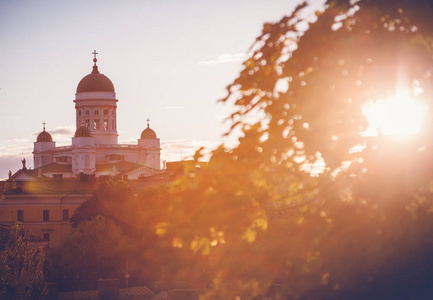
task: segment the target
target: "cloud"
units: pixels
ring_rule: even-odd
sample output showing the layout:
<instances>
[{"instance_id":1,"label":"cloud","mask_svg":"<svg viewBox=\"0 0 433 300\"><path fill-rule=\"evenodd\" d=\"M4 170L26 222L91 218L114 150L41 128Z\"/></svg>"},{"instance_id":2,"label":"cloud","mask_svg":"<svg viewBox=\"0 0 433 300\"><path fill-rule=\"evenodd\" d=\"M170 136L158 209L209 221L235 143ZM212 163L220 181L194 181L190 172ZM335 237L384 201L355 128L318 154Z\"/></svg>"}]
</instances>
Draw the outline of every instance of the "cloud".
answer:
<instances>
[{"instance_id":1,"label":"cloud","mask_svg":"<svg viewBox=\"0 0 433 300\"><path fill-rule=\"evenodd\" d=\"M56 129L49 132L53 135L67 135L70 137L75 133L75 129L74 131L75 126L71 125L67 126L59 127L56 127Z\"/></svg>"},{"instance_id":2,"label":"cloud","mask_svg":"<svg viewBox=\"0 0 433 300\"><path fill-rule=\"evenodd\" d=\"M246 54L244 53L231 54L225 53L227 54L222 54L220 55L215 59L208 60L202 61L197 64L201 65L211 65L227 63L234 62L244 61L246 58Z\"/></svg>"},{"instance_id":3,"label":"cloud","mask_svg":"<svg viewBox=\"0 0 433 300\"><path fill-rule=\"evenodd\" d=\"M182 109L185 107L181 106L167 106L163 107L160 107L159 110L167 110L178 109Z\"/></svg>"},{"instance_id":4,"label":"cloud","mask_svg":"<svg viewBox=\"0 0 433 300\"><path fill-rule=\"evenodd\" d=\"M12 174L22 167L21 159L24 157L20 156L0 156L0 167L1 165L0 172L0 180L7 179L8 177L8 171L11 170ZM31 162L26 158L27 162L27 167L32 166L32 164L28 164Z\"/></svg>"},{"instance_id":5,"label":"cloud","mask_svg":"<svg viewBox=\"0 0 433 300\"><path fill-rule=\"evenodd\" d=\"M212 153L217 147L221 145L221 142L217 141L207 141L185 140L179 141L161 142L162 151L161 156L162 159L168 161L176 161L188 159L192 159L196 151L203 147L204 148L201 153L203 154L202 160L206 161L209 160ZM238 143L224 143L226 148L231 148L235 147Z\"/></svg>"},{"instance_id":6,"label":"cloud","mask_svg":"<svg viewBox=\"0 0 433 300\"><path fill-rule=\"evenodd\" d=\"M15 156L23 156L31 154L33 150L33 144L31 143L27 143L25 144L16 144L4 146L0 147L0 157Z\"/></svg>"},{"instance_id":7,"label":"cloud","mask_svg":"<svg viewBox=\"0 0 433 300\"><path fill-rule=\"evenodd\" d=\"M200 141L189 139L185 140L171 141L161 141L161 159L169 162L174 161L178 161L186 159L192 159L196 151L202 147L205 149L201 152L204 154L204 160L208 160L211 152L217 148L221 143L217 141ZM137 144L137 140L121 140L119 144ZM230 147L230 143L224 143Z\"/></svg>"},{"instance_id":8,"label":"cloud","mask_svg":"<svg viewBox=\"0 0 433 300\"><path fill-rule=\"evenodd\" d=\"M10 139L4 141L7 143L31 143L31 141L27 138L14 138Z\"/></svg>"},{"instance_id":9,"label":"cloud","mask_svg":"<svg viewBox=\"0 0 433 300\"><path fill-rule=\"evenodd\" d=\"M219 142L209 141L182 140L178 141L162 142L161 145L162 150L161 157L162 159L168 161L178 161L186 159L192 159L196 151L202 147L204 147L203 153L205 154L205 159L207 159L210 152L216 148L220 144Z\"/></svg>"},{"instance_id":10,"label":"cloud","mask_svg":"<svg viewBox=\"0 0 433 300\"><path fill-rule=\"evenodd\" d=\"M33 165L33 157L32 153L33 149L33 143L27 139L23 138L18 138L5 141L6 143L0 147L0 179L6 179L8 175L8 170L11 170L14 174L18 169L22 168L21 159L25 158L27 162L27 167L32 169Z\"/></svg>"}]
</instances>

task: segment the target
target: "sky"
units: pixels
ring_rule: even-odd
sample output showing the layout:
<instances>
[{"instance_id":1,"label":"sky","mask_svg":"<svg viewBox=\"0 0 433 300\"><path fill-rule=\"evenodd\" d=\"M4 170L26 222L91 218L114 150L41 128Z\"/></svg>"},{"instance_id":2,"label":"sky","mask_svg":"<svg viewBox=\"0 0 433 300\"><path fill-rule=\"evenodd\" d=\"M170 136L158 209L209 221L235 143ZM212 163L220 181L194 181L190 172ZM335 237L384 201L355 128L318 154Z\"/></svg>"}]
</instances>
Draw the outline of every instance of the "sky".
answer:
<instances>
[{"instance_id":1,"label":"sky","mask_svg":"<svg viewBox=\"0 0 433 300\"><path fill-rule=\"evenodd\" d=\"M161 140L161 159L169 161L184 159L193 154L195 149L201 146L211 148L223 143L235 143L237 139L225 140L221 136L228 130L228 124L223 121L233 110L232 106L216 102L227 94L225 88L239 75L246 52L260 33L264 22L273 22L290 13L300 1L290 0L226 0L210 1L188 0L149 0L131 1L93 0L57 1L1 0L0 8L0 178L6 178L8 170L17 171L21 166L21 159L26 158L29 167L33 167L32 148L44 121L57 146L69 145L75 130L75 110L73 102L78 82L92 70L93 50L97 50L99 71L113 81L118 101L117 122L120 143L136 144L142 130L146 129L146 119L150 117L150 126ZM316 0L312 3L318 7L325 1Z\"/></svg>"}]
</instances>

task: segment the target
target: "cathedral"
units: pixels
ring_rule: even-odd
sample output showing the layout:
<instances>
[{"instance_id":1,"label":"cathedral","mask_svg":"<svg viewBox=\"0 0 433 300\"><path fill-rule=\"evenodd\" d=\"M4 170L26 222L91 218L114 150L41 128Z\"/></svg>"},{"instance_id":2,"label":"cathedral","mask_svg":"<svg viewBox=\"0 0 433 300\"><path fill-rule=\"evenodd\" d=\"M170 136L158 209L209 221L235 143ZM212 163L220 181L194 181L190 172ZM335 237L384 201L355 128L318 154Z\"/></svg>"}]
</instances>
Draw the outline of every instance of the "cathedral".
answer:
<instances>
[{"instance_id":1,"label":"cathedral","mask_svg":"<svg viewBox=\"0 0 433 300\"><path fill-rule=\"evenodd\" d=\"M161 172L160 141L156 134L149 126L149 119L147 119L147 127L142 132L136 144L118 144L117 119L117 100L114 86L111 80L99 72L97 64L96 51L94 51L93 67L92 72L82 78L77 87L74 101L75 105L76 125L76 132L72 138L71 145L58 147L50 134L45 128L45 123L42 131L37 137L33 150L34 169L28 170L23 160L23 168L14 174L9 173L9 179L17 181L31 181L40 178L50 178L59 180L83 177L91 179L101 179L116 176L126 180L138 179L157 174Z\"/></svg>"},{"instance_id":2,"label":"cathedral","mask_svg":"<svg viewBox=\"0 0 433 300\"><path fill-rule=\"evenodd\" d=\"M117 100L114 86L110 79L98 71L96 51L94 51L93 68L91 73L82 78L77 87L75 97L76 130L70 145L58 147L44 124L43 131L38 134L33 149L34 168L27 168L25 159L22 160L23 167L13 174L9 170L9 180L0 181L0 226L10 227L17 221L23 223L36 243L40 243L50 246L57 246L62 235L70 230L70 218L78 207L92 196L99 183L111 178L127 180L132 191L138 192L149 186L160 184L165 179L160 160L160 141L156 134L149 126L149 119L136 144L119 144L117 128Z\"/></svg>"}]
</instances>

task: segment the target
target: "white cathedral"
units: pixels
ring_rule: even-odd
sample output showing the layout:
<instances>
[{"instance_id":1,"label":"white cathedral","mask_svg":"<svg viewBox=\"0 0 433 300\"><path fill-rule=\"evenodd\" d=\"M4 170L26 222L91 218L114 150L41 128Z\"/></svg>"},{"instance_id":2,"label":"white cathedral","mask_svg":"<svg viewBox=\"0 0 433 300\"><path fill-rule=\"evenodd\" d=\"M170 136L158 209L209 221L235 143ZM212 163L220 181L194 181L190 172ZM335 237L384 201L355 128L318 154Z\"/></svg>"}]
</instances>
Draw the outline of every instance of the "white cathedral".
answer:
<instances>
[{"instance_id":1,"label":"white cathedral","mask_svg":"<svg viewBox=\"0 0 433 300\"><path fill-rule=\"evenodd\" d=\"M110 79L98 71L96 54L94 50L93 71L79 81L75 95L76 131L72 139L72 145L57 147L50 134L45 129L45 122L43 130L37 137L33 151L34 169L30 170L26 168L24 159L22 169L15 173L9 175L10 179L21 181L34 180L38 178L49 178L58 179L75 178L82 176L93 178L104 178L112 176L120 176L124 179L138 179L161 173L160 141L156 134L149 126L149 118L147 122L147 127L142 131L141 136L138 140L136 145L118 144L117 119L117 101L114 86Z\"/></svg>"}]
</instances>

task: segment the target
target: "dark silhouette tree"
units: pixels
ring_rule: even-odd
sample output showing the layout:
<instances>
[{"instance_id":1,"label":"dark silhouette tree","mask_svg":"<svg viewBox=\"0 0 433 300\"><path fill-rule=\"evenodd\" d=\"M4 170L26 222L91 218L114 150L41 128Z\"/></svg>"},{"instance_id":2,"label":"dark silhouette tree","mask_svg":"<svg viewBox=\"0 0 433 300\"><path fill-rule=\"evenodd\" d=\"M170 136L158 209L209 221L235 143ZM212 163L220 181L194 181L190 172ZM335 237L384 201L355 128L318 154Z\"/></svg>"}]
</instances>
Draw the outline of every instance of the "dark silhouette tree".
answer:
<instances>
[{"instance_id":1,"label":"dark silhouette tree","mask_svg":"<svg viewBox=\"0 0 433 300\"><path fill-rule=\"evenodd\" d=\"M0 235L0 295L2 299L13 299L43 299L47 292L44 280L43 269L45 257L44 250L38 246L31 244L29 235L27 231L21 223L15 223L12 227L10 231L5 232Z\"/></svg>"},{"instance_id":2,"label":"dark silhouette tree","mask_svg":"<svg viewBox=\"0 0 433 300\"><path fill-rule=\"evenodd\" d=\"M97 279L102 278L121 278L125 269L125 264L128 259L128 251L133 243L112 220L102 216L97 216L88 221L83 221L78 226L62 237L60 244L57 248L53 249L51 255L53 277L58 278L61 284L62 289L71 290L79 289L83 290L96 288Z\"/></svg>"}]
</instances>

